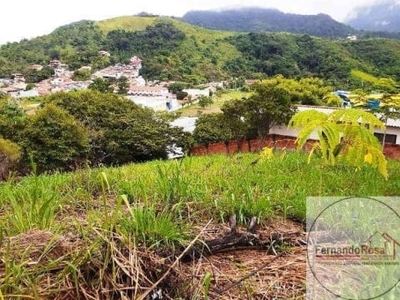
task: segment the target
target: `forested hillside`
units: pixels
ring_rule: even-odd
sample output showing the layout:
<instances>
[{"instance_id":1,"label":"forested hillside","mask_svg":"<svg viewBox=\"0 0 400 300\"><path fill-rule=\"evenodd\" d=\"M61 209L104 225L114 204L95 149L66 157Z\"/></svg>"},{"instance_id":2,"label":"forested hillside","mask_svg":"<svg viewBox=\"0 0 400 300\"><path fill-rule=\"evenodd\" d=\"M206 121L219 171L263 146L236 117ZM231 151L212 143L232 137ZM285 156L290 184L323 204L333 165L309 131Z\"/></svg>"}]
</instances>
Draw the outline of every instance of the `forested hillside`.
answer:
<instances>
[{"instance_id":1,"label":"forested hillside","mask_svg":"<svg viewBox=\"0 0 400 300\"><path fill-rule=\"evenodd\" d=\"M298 14L284 13L276 9L269 9L254 7L252 8L230 9L219 11L191 11L186 14L180 19L191 24L211 29L244 32L259 32L263 31L278 32L287 32L317 36L330 38L335 37L346 37L351 34L355 34L356 30L348 26L338 22L333 19L328 15L323 14L313 15L302 15Z\"/></svg>"},{"instance_id":2,"label":"forested hillside","mask_svg":"<svg viewBox=\"0 0 400 300\"><path fill-rule=\"evenodd\" d=\"M143 68L140 73L148 80L172 80L185 81L194 84L237 77L248 78L259 78L279 74L289 77L317 76L326 80L335 87L340 88L354 86L360 82L354 79L354 71L361 71L379 78L390 77L397 81L400 80L400 40L366 38L350 41L346 39L326 39L304 34L276 33L243 33L212 30L194 26L173 18L146 16L116 18L99 22L83 21L58 28L51 34L33 39L0 46L0 77L8 77L17 72L21 72L27 76L37 71L30 69L31 64L47 65L52 59L57 59L68 65L71 71L90 64L94 71L119 62L124 63L132 56L137 55L143 60ZM112 56L106 57L98 55L100 50L108 51Z\"/></svg>"}]
</instances>

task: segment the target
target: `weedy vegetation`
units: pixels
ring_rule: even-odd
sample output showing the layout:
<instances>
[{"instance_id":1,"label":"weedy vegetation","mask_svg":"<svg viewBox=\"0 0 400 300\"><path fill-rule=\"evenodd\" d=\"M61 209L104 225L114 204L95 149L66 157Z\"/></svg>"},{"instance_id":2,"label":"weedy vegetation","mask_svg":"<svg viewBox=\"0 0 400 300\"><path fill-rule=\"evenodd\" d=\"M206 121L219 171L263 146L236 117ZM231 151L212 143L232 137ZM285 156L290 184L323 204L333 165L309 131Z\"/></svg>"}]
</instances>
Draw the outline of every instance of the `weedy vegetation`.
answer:
<instances>
[{"instance_id":1,"label":"weedy vegetation","mask_svg":"<svg viewBox=\"0 0 400 300\"><path fill-rule=\"evenodd\" d=\"M317 157L308 158L306 154L296 151L266 150L261 154L212 155L205 157L187 157L181 160L167 161L157 161L114 168L84 169L73 173L46 175L32 175L18 180L11 178L0 186L0 299L145 299L159 292L173 299L213 299L214 274L207 271L199 273L197 264L189 263L183 273L181 258L186 250L197 241L210 224L225 224L234 213L237 217L238 226L246 226L254 216L261 226L273 220L289 219L304 224L306 216L306 196L343 196L398 195L400 191L400 162L389 160L387 180L368 164L359 168L338 164L334 166L322 165ZM305 290L299 290L286 298L301 299ZM249 294L249 284L243 281Z\"/></svg>"}]
</instances>

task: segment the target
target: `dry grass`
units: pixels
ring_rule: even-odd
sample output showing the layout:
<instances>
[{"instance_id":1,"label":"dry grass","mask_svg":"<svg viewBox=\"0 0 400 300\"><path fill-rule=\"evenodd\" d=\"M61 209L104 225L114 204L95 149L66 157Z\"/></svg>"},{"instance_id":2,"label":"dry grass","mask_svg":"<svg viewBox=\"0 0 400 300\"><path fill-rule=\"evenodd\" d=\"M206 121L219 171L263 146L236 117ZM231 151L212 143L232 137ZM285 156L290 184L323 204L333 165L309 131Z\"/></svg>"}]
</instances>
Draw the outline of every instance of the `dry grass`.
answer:
<instances>
[{"instance_id":1,"label":"dry grass","mask_svg":"<svg viewBox=\"0 0 400 300\"><path fill-rule=\"evenodd\" d=\"M0 281L4 280L6 262L22 263L34 272L47 267L46 275L38 278L36 291L26 290L24 298L35 295L41 299L148 299L150 295L161 293L165 299L230 299L302 299L305 292L305 249L300 244L283 249L276 249L277 255L270 255L265 251L245 249L220 253L188 262L182 262L183 250L152 250L135 246L125 238L95 227L90 238L73 237L68 234L56 235L46 231L33 230L26 233L5 239L1 252ZM267 238L279 229L282 235L293 233L299 239L303 239L303 228L297 223L280 221L260 227L258 233L261 238ZM227 226L222 224L211 224L203 227L197 237L206 240L215 238L227 231ZM206 288L205 279L207 273L211 274L210 287ZM65 263L68 256L69 263ZM76 272L71 272L72 267Z\"/></svg>"}]
</instances>

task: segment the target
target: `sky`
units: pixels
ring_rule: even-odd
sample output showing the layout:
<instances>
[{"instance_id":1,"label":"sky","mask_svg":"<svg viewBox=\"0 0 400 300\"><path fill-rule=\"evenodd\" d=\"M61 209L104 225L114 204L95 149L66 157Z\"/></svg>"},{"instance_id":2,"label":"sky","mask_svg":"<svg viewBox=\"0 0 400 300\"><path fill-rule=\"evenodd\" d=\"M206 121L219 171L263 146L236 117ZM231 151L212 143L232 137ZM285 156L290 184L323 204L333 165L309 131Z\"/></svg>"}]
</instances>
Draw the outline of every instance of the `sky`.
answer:
<instances>
[{"instance_id":1,"label":"sky","mask_svg":"<svg viewBox=\"0 0 400 300\"><path fill-rule=\"evenodd\" d=\"M35 37L51 33L57 27L81 20L102 20L118 16L133 15L143 12L167 16L181 17L189 10L205 10L227 8L234 8L246 6L255 6L269 8L275 8L287 13L308 14L326 13L336 20L342 22L351 11L355 7L369 4L377 0L123 0L72 0L60 1L38 0L6 0L0 4L0 44L18 41L25 38L29 39Z\"/></svg>"}]
</instances>

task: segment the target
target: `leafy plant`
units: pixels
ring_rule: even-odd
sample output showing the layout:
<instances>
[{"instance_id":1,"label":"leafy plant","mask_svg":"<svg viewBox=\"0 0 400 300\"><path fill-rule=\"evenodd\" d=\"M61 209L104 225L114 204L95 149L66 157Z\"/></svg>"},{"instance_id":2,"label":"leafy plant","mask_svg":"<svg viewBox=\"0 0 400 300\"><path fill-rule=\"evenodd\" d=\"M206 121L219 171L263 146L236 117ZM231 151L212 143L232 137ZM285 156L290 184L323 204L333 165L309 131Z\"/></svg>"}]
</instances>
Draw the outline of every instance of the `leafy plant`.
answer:
<instances>
[{"instance_id":1,"label":"leafy plant","mask_svg":"<svg viewBox=\"0 0 400 300\"><path fill-rule=\"evenodd\" d=\"M299 148L303 148L308 141L312 133L317 133L318 141L313 142L310 153L310 157L314 152L318 152L325 163L333 166L341 161L359 168L366 163L378 168L380 174L386 178L388 177L387 162L378 139L373 134L375 128L385 129L385 125L375 116L365 111L356 109L343 109L334 111L328 115L322 112L315 110L308 110L296 113L290 120L288 127L301 130L296 141Z\"/></svg>"},{"instance_id":2,"label":"leafy plant","mask_svg":"<svg viewBox=\"0 0 400 300\"><path fill-rule=\"evenodd\" d=\"M52 104L48 104L35 115L31 118L29 123L23 132L23 137L22 146L24 153L24 158L27 162L32 156L38 166L38 171L70 170L71 166L75 166L84 163L89 151L89 138L86 130L82 124L64 110Z\"/></svg>"},{"instance_id":3,"label":"leafy plant","mask_svg":"<svg viewBox=\"0 0 400 300\"><path fill-rule=\"evenodd\" d=\"M204 108L213 104L213 101L211 97L204 96L200 96L198 102L199 106L203 108L204 110Z\"/></svg>"}]
</instances>

